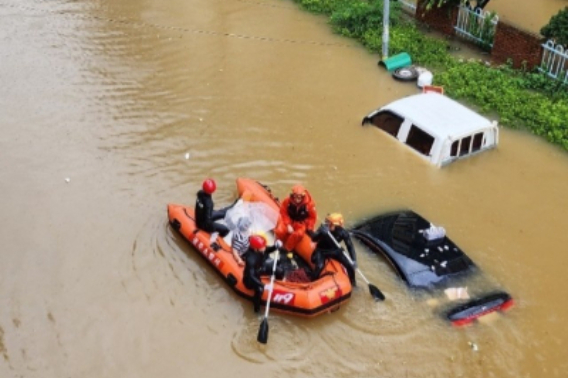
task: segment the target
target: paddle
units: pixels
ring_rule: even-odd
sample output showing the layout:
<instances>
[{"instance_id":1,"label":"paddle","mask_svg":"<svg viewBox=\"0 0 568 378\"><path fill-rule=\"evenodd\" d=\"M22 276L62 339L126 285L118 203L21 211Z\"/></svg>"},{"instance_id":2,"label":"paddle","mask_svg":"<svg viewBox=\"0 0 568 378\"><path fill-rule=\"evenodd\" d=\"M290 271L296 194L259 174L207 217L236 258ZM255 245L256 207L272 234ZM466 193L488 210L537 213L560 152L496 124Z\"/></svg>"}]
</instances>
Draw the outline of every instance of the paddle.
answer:
<instances>
[{"instance_id":1,"label":"paddle","mask_svg":"<svg viewBox=\"0 0 568 378\"><path fill-rule=\"evenodd\" d=\"M257 341L260 343L265 344L267 343L269 330L268 317L270 306L270 301L272 296L273 288L275 277L276 268L279 256L279 252L280 251L276 250L270 282L270 287L266 302L266 307L264 317L261 323L257 337Z\"/></svg>"},{"instance_id":2,"label":"paddle","mask_svg":"<svg viewBox=\"0 0 568 378\"><path fill-rule=\"evenodd\" d=\"M368 285L370 293L376 301L383 301L385 298L384 294L374 285L370 283L358 267L356 269L359 274ZM327 232L330 237L338 248L342 250L345 255L352 266L354 265L353 261L349 255L339 244L332 234L328 228Z\"/></svg>"}]
</instances>

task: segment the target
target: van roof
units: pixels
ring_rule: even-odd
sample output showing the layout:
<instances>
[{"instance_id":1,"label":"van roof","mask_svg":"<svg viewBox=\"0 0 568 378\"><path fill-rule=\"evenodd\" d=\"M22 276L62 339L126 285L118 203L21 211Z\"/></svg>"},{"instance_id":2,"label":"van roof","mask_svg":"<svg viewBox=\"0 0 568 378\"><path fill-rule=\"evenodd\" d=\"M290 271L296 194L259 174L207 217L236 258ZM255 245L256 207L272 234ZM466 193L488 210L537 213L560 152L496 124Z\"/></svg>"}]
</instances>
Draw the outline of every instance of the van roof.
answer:
<instances>
[{"instance_id":1,"label":"van roof","mask_svg":"<svg viewBox=\"0 0 568 378\"><path fill-rule=\"evenodd\" d=\"M434 136L442 138L456 139L466 134L470 134L492 126L491 121L459 103L443 95L432 92L428 92L407 97L393 102L383 107L381 110L388 110L404 118L411 120L413 124Z\"/></svg>"}]
</instances>

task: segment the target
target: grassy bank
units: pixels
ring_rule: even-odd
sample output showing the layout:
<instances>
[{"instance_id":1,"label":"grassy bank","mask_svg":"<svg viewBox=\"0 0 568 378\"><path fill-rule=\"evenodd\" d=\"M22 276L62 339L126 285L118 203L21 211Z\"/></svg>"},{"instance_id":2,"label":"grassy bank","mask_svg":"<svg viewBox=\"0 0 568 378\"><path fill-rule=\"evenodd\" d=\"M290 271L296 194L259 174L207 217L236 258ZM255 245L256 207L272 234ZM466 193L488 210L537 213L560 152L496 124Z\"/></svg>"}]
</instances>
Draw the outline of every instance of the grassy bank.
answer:
<instances>
[{"instance_id":1,"label":"grassy bank","mask_svg":"<svg viewBox=\"0 0 568 378\"><path fill-rule=\"evenodd\" d=\"M426 36L421 32L413 21L402 17L399 3L391 1L389 54L394 55L400 52L408 52L415 64L427 67L433 71L435 84L443 85L446 93L453 98L466 100L487 113L497 113L500 117L500 125L525 129L548 140L568 150L568 86L550 79L539 73L514 70L507 66L490 67L478 61L461 61L451 56L448 51L448 45L445 41ZM358 40L371 52L381 53L382 37L383 0L293 0L308 11L328 16L330 24L336 33Z\"/></svg>"}]
</instances>

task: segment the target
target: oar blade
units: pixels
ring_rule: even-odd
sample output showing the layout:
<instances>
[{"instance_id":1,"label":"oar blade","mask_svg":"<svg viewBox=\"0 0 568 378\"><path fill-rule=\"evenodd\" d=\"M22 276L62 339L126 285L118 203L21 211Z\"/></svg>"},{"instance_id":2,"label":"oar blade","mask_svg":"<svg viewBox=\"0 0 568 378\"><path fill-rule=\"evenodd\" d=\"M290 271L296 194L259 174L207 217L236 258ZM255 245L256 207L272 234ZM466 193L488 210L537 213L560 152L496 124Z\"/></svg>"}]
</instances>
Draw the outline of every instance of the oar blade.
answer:
<instances>
[{"instance_id":1,"label":"oar blade","mask_svg":"<svg viewBox=\"0 0 568 378\"><path fill-rule=\"evenodd\" d=\"M370 284L368 285L370 294L372 295L376 302L377 301L384 301L385 299L385 297L383 293L374 285L372 284Z\"/></svg>"},{"instance_id":2,"label":"oar blade","mask_svg":"<svg viewBox=\"0 0 568 378\"><path fill-rule=\"evenodd\" d=\"M266 344L268 339L269 329L268 319L265 317L262 322L259 328L259 331L257 336L257 340L259 343Z\"/></svg>"}]
</instances>

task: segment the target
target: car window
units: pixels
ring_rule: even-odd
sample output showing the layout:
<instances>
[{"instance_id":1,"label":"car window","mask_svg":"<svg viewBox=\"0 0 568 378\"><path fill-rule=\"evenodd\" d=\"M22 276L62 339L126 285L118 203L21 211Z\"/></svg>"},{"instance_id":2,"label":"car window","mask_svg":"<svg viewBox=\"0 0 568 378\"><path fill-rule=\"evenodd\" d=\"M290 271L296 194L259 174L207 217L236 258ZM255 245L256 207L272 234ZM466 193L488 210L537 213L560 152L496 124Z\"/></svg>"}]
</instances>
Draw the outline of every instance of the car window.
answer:
<instances>
[{"instance_id":1,"label":"car window","mask_svg":"<svg viewBox=\"0 0 568 378\"><path fill-rule=\"evenodd\" d=\"M460 149L460 154L458 155L462 156L467 154L470 152L471 136L469 136L467 137L462 139Z\"/></svg>"},{"instance_id":2,"label":"car window","mask_svg":"<svg viewBox=\"0 0 568 378\"><path fill-rule=\"evenodd\" d=\"M400 117L394 114L387 111L384 111L372 117L371 123L391 135L397 137L400 127L404 120Z\"/></svg>"},{"instance_id":3,"label":"car window","mask_svg":"<svg viewBox=\"0 0 568 378\"><path fill-rule=\"evenodd\" d=\"M406 144L413 148L417 151L424 155L429 156L435 138L424 131L414 125L412 125L407 138Z\"/></svg>"},{"instance_id":4,"label":"car window","mask_svg":"<svg viewBox=\"0 0 568 378\"><path fill-rule=\"evenodd\" d=\"M457 140L452 143L450 156L454 157L457 156L459 143L459 140Z\"/></svg>"},{"instance_id":5,"label":"car window","mask_svg":"<svg viewBox=\"0 0 568 378\"><path fill-rule=\"evenodd\" d=\"M480 150L482 146L483 137L483 133L478 133L474 135L472 147L472 152L474 152Z\"/></svg>"}]
</instances>

